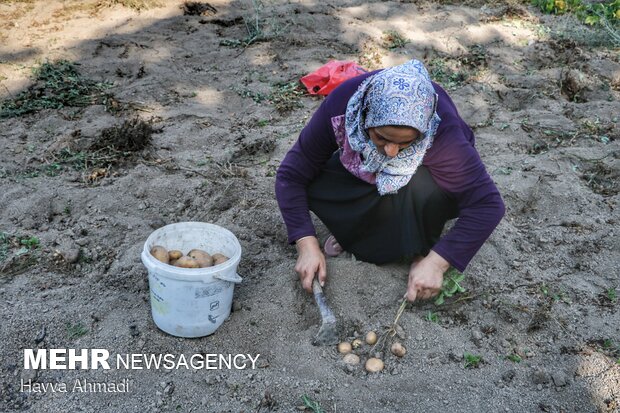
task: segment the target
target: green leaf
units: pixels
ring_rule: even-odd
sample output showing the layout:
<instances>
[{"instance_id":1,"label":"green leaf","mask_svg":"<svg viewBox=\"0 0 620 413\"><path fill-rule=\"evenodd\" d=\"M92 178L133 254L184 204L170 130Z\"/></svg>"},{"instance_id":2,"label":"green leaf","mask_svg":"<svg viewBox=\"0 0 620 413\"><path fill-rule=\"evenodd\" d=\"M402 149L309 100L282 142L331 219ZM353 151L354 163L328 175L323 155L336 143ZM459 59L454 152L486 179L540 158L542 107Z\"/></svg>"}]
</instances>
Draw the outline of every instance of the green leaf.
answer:
<instances>
[{"instance_id":1,"label":"green leaf","mask_svg":"<svg viewBox=\"0 0 620 413\"><path fill-rule=\"evenodd\" d=\"M464 353L464 358L465 362L464 364L465 368L474 368L478 367L478 366L482 360L482 356L472 354L468 353Z\"/></svg>"},{"instance_id":2,"label":"green leaf","mask_svg":"<svg viewBox=\"0 0 620 413\"><path fill-rule=\"evenodd\" d=\"M444 294L442 291L442 294L441 292L435 301L434 304L437 305L442 305L445 301Z\"/></svg>"},{"instance_id":3,"label":"green leaf","mask_svg":"<svg viewBox=\"0 0 620 413\"><path fill-rule=\"evenodd\" d=\"M506 356L506 360L507 359L511 361L516 363L520 363L522 360L522 359L519 355L515 354L511 354L511 355Z\"/></svg>"},{"instance_id":4,"label":"green leaf","mask_svg":"<svg viewBox=\"0 0 620 413\"><path fill-rule=\"evenodd\" d=\"M429 311L426 316L426 320L432 322L437 323L439 322L439 318L438 314L431 311Z\"/></svg>"},{"instance_id":5,"label":"green leaf","mask_svg":"<svg viewBox=\"0 0 620 413\"><path fill-rule=\"evenodd\" d=\"M590 15L585 18L584 22L589 25L594 25L600 22L600 18L599 17L594 15Z\"/></svg>"}]
</instances>

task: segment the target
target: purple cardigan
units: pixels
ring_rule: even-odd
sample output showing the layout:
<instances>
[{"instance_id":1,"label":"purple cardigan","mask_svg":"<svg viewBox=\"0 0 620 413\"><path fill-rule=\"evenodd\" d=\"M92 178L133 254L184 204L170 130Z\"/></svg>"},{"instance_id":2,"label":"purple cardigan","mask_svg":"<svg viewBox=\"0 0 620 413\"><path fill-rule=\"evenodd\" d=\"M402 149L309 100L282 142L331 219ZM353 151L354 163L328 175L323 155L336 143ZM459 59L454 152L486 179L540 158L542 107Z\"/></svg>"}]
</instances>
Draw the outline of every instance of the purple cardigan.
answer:
<instances>
[{"instance_id":1,"label":"purple cardigan","mask_svg":"<svg viewBox=\"0 0 620 413\"><path fill-rule=\"evenodd\" d=\"M437 111L442 120L431 147L424 156L423 165L427 167L438 186L455 197L458 203L459 215L454 227L431 248L458 270L462 272L498 224L506 211L499 192L487 172L474 146L475 142L473 132L460 117L454 104L445 91L439 85L432 83L439 97ZM305 187L319 174L322 167L338 148L330 118L345 114L348 101L363 80L377 71L352 78L343 83L324 100L300 135L298 140L284 158L277 172L275 188L277 200L288 232L288 241L292 243L304 236L316 235L309 211Z\"/></svg>"}]
</instances>

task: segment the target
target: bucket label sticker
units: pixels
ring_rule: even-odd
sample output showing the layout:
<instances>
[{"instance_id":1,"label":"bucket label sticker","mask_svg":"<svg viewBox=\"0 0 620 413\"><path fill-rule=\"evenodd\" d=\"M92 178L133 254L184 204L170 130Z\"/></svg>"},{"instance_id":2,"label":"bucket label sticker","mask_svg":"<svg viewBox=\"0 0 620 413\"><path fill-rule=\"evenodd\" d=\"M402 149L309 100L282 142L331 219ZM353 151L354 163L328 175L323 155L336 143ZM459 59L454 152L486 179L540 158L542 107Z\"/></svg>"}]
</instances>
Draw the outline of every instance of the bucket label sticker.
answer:
<instances>
[{"instance_id":1,"label":"bucket label sticker","mask_svg":"<svg viewBox=\"0 0 620 413\"><path fill-rule=\"evenodd\" d=\"M198 299L213 296L219 294L223 291L223 289L221 285L217 285L219 286L214 286L200 287L195 289L195 298Z\"/></svg>"},{"instance_id":2,"label":"bucket label sticker","mask_svg":"<svg viewBox=\"0 0 620 413\"><path fill-rule=\"evenodd\" d=\"M151 290L151 301L152 309L158 313L164 315L169 313L169 304L165 302L164 298L159 295L155 291Z\"/></svg>"}]
</instances>

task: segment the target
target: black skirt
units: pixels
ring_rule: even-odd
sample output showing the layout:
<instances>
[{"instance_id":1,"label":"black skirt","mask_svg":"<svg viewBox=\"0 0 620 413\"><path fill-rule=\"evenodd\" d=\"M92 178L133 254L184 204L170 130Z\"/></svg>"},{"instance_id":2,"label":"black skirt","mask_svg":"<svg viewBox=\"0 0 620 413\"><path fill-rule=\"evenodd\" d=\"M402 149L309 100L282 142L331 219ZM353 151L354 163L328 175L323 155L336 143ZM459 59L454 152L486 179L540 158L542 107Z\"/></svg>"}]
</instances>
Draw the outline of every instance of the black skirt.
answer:
<instances>
[{"instance_id":1,"label":"black skirt","mask_svg":"<svg viewBox=\"0 0 620 413\"><path fill-rule=\"evenodd\" d=\"M380 196L375 185L367 183L348 172L340 162L338 151L327 163L318 177L312 181L307 190L309 207L326 226L345 250L354 254L356 258L370 263L381 264L402 259L410 259L417 255L427 255L434 244L438 241L446 222L459 214L455 198L439 188L426 167L420 166L407 185L394 194Z\"/></svg>"}]
</instances>

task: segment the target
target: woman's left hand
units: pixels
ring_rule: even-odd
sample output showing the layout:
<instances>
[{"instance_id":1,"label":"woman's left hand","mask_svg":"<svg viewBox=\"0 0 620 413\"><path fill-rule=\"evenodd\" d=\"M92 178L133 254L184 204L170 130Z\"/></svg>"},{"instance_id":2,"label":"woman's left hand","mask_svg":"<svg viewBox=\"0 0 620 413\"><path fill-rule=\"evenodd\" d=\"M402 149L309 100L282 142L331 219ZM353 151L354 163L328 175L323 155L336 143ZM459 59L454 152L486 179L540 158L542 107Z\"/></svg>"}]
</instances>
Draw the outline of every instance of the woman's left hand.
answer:
<instances>
[{"instance_id":1,"label":"woman's left hand","mask_svg":"<svg viewBox=\"0 0 620 413\"><path fill-rule=\"evenodd\" d=\"M448 270L450 265L443 257L431 250L428 256L419 261L414 261L410 267L406 299L412 302L418 299L429 299L439 294L443 283L443 273Z\"/></svg>"}]
</instances>

